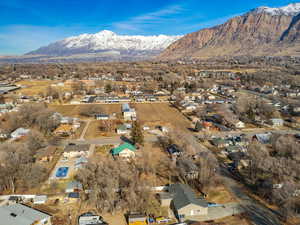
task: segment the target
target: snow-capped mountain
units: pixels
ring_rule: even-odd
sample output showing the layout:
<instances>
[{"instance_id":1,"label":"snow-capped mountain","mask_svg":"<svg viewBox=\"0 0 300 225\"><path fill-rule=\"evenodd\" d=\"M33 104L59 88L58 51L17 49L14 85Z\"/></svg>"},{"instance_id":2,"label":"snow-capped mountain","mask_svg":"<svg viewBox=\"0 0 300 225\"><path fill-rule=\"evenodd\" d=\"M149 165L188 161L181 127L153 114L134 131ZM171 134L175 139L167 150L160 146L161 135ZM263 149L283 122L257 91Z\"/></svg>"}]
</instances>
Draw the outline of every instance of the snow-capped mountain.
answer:
<instances>
[{"instance_id":1,"label":"snow-capped mountain","mask_svg":"<svg viewBox=\"0 0 300 225\"><path fill-rule=\"evenodd\" d=\"M259 13L265 12L270 14L274 16L279 15L294 16L300 13L300 3L293 3L286 6L278 8L264 7L266 6L260 7L254 10L257 11Z\"/></svg>"},{"instance_id":2,"label":"snow-capped mountain","mask_svg":"<svg viewBox=\"0 0 300 225\"><path fill-rule=\"evenodd\" d=\"M76 54L107 53L114 55L121 55L133 56L142 55L144 56L157 54L166 48L172 43L182 37L180 36L168 36L164 35L152 36L144 36L138 35L134 36L124 35L118 35L112 31L104 30L100 32L93 34L84 34L77 36L70 37L65 39L48 45L26 54L35 55L62 56L68 56Z\"/></svg>"}]
</instances>

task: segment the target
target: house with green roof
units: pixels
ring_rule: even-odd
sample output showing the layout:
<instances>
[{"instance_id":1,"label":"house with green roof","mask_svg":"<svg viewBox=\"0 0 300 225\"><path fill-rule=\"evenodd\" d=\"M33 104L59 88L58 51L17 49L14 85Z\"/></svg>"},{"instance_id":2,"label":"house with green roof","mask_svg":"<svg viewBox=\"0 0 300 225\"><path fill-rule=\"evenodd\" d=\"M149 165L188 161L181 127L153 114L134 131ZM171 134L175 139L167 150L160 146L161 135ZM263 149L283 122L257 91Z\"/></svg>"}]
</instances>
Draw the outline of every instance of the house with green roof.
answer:
<instances>
[{"instance_id":1,"label":"house with green roof","mask_svg":"<svg viewBox=\"0 0 300 225\"><path fill-rule=\"evenodd\" d=\"M114 157L119 156L117 157L128 158L133 158L135 157L136 147L133 145L129 143L126 142L113 149L112 148L111 153Z\"/></svg>"}]
</instances>

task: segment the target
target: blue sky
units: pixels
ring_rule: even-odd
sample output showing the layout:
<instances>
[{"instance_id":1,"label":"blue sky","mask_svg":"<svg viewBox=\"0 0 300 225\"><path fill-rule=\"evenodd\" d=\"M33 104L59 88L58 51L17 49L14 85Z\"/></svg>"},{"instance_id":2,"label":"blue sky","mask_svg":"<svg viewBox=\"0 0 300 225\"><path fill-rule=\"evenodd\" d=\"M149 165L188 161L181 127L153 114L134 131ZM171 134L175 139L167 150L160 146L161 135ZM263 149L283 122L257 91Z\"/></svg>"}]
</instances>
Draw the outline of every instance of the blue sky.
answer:
<instances>
[{"instance_id":1,"label":"blue sky","mask_svg":"<svg viewBox=\"0 0 300 225\"><path fill-rule=\"evenodd\" d=\"M199 30L199 29L216 25L224 22L231 17L239 15L259 6L264 6L277 7L286 5L294 1L288 0L214 0L209 1L193 0L81 0L0 0L0 55L23 54L39 47L64 38L84 33L95 33L105 29L113 31L119 34L126 34L155 35L159 34L176 35L180 35Z\"/></svg>"}]
</instances>

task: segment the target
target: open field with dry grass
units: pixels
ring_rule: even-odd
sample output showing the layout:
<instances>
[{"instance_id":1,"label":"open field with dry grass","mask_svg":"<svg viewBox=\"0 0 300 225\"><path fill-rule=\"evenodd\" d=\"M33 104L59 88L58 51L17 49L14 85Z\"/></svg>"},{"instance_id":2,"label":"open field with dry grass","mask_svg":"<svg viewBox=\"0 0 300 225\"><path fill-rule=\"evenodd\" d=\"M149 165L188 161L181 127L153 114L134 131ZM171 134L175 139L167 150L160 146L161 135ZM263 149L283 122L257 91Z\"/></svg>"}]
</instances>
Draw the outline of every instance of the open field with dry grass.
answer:
<instances>
[{"instance_id":1,"label":"open field with dry grass","mask_svg":"<svg viewBox=\"0 0 300 225\"><path fill-rule=\"evenodd\" d=\"M172 107L167 103L141 103L139 104L135 103L130 105L135 108L137 112L137 116L139 121L143 124L152 125L165 125L177 128L175 129L186 130L191 127L191 122L185 117L176 109ZM87 107L93 104L87 104L83 105L50 105L49 107L54 110L66 116L83 118L85 118L79 115L82 108ZM103 112L108 114L117 113L117 117L120 118L121 116L121 104L96 104L102 106Z\"/></svg>"},{"instance_id":2,"label":"open field with dry grass","mask_svg":"<svg viewBox=\"0 0 300 225\"><path fill-rule=\"evenodd\" d=\"M40 93L45 93L45 92L49 86L59 83L61 81L43 80L25 80L18 82L15 84L25 86L25 88L22 88L16 91L16 93L24 95L27 95L32 96L37 95ZM51 87L54 88L64 91L70 91L71 89L72 88L68 85L64 85L66 86Z\"/></svg>"},{"instance_id":3,"label":"open field with dry grass","mask_svg":"<svg viewBox=\"0 0 300 225\"><path fill-rule=\"evenodd\" d=\"M94 139L104 137L109 137L118 136L114 130L113 130L109 132L104 131L106 132L100 130L101 124L103 127L102 122L104 121L93 120L90 124L84 137L84 138L88 140L90 139Z\"/></svg>"},{"instance_id":4,"label":"open field with dry grass","mask_svg":"<svg viewBox=\"0 0 300 225\"><path fill-rule=\"evenodd\" d=\"M133 104L137 111L137 116L141 123L150 124L154 124L158 123L162 125L171 125L171 126L181 130L187 130L191 125L190 121L186 118L176 109L172 107L167 103L150 103L148 104Z\"/></svg>"},{"instance_id":5,"label":"open field with dry grass","mask_svg":"<svg viewBox=\"0 0 300 225\"><path fill-rule=\"evenodd\" d=\"M48 107L55 111L60 113L65 116L76 117L83 118L87 119L87 117L80 116L80 111L84 108L90 107L92 104L72 105L59 105L53 104ZM98 112L101 113L108 114L117 113L118 116L122 115L121 114L121 104L97 104L98 107L100 105L102 108L102 112Z\"/></svg>"}]
</instances>

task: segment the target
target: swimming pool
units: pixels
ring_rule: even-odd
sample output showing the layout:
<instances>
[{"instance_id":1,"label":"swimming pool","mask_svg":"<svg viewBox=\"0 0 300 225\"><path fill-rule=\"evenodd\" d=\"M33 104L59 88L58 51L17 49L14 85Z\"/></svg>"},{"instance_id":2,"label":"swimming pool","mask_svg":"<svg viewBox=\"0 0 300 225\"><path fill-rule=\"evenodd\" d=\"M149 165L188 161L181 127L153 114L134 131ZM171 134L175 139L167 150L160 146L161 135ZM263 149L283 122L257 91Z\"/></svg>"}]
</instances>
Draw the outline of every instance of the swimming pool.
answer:
<instances>
[{"instance_id":1,"label":"swimming pool","mask_svg":"<svg viewBox=\"0 0 300 225\"><path fill-rule=\"evenodd\" d=\"M57 169L56 173L56 177L61 178L66 177L68 173L69 167L61 167Z\"/></svg>"}]
</instances>

